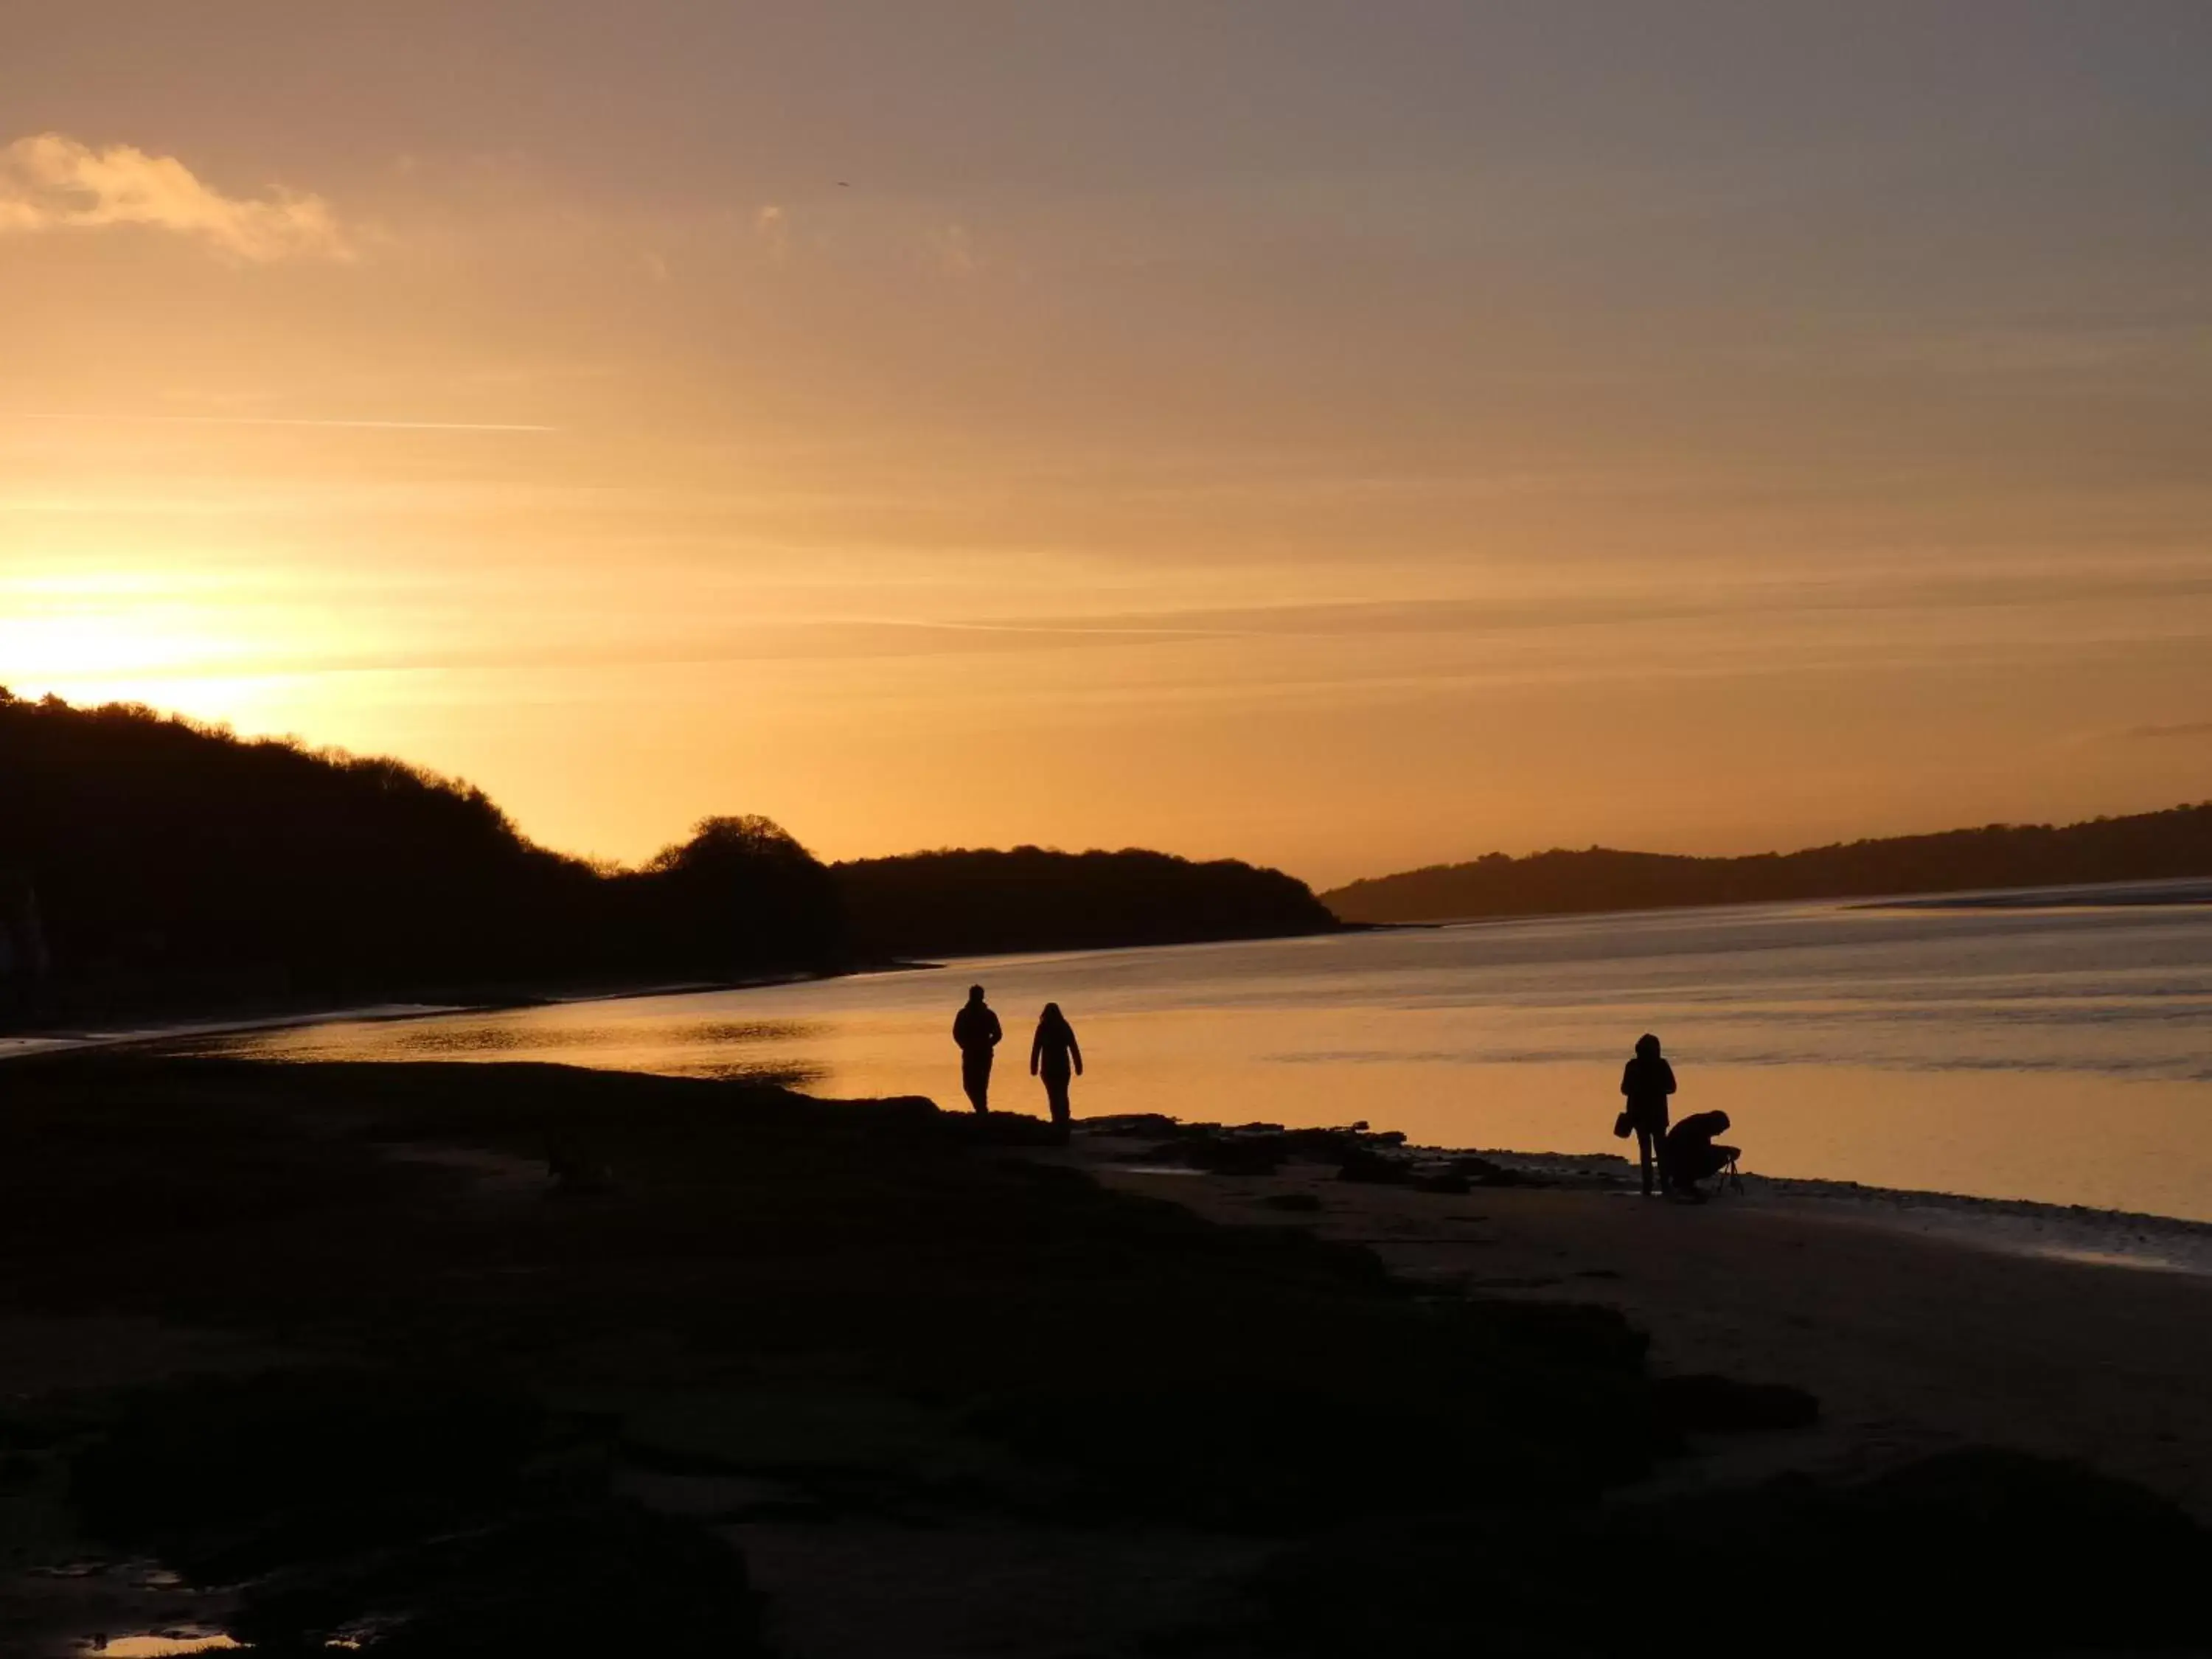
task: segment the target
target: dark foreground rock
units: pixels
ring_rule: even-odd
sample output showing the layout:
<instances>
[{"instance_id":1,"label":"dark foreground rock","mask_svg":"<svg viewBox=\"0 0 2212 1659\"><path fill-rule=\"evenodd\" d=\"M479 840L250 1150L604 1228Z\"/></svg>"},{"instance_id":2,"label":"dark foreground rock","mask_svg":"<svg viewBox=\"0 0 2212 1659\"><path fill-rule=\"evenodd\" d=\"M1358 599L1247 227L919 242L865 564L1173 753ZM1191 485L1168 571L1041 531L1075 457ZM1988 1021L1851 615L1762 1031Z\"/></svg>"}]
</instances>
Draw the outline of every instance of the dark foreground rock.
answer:
<instances>
[{"instance_id":1,"label":"dark foreground rock","mask_svg":"<svg viewBox=\"0 0 2212 1659\"><path fill-rule=\"evenodd\" d=\"M1784 1384L1753 1383L1708 1374L1665 1376L1654 1380L1654 1392L1662 1420L1682 1432L1733 1432L1790 1430L1809 1426L1820 1417L1819 1401L1807 1391Z\"/></svg>"},{"instance_id":2,"label":"dark foreground rock","mask_svg":"<svg viewBox=\"0 0 2212 1659\"><path fill-rule=\"evenodd\" d=\"M1071 1602L1146 1607L1147 1585L1091 1583L1129 1540L1187 1559L1226 1538L1279 1564L1230 1583L1203 1620L1182 1609L993 1650L1037 1654L1595 1653L1650 1642L1649 1621L1592 1620L1587 1586L1619 1577L1626 1601L1652 1607L1648 1564L1691 1576L1675 1615L1698 1627L1732 1605L1776 1620L1790 1595L1879 1595L1882 1572L1966 1620L1985 1583L1925 1565L1973 1528L2025 1564L2043 1620L2005 1627L2013 1651L2045 1651L2100 1617L2107 1650L2195 1630L2156 1589L2203 1558L2203 1536L2133 1488L2001 1458L1936 1464L1872 1489L1790 1485L1638 1510L1607 1499L1705 1432L1781 1430L1813 1408L1797 1391L1702 1377L1654 1385L1638 1334L1607 1310L1439 1295L1392 1280L1370 1253L1288 1226L1224 1227L1041 1163L1038 1127L902 1102L823 1103L763 1087L522 1066L280 1066L105 1057L11 1068L0 1130L0 1321L148 1320L234 1338L261 1362L149 1386L54 1389L0 1413L0 1632L27 1656L97 1628L30 1612L29 1568L150 1558L177 1576L157 1601L163 1618L226 1628L264 1654L320 1653L334 1639L383 1659L668 1652L738 1658L775 1645L780 1601L814 1537L845 1620L876 1621L847 1651L935 1652L905 1622L950 1559L987 1576L1012 1537L1070 1540L1054 1570ZM1413 1165L1401 1145L1352 1129L1249 1132L1263 1151ZM2106 1578L2044 1570L2062 1540ZM767 1522L782 1524L774 1574L748 1559ZM586 1188L554 1179L553 1163L596 1174Z\"/></svg>"},{"instance_id":3,"label":"dark foreground rock","mask_svg":"<svg viewBox=\"0 0 2212 1659\"><path fill-rule=\"evenodd\" d=\"M1410 1147L1403 1133L1372 1131L1364 1121L1346 1127L1290 1129L1270 1122L1235 1126L1182 1122L1158 1114L1086 1119L1078 1132L1086 1136L1143 1139L1152 1143L1142 1155L1150 1161L1182 1165L1213 1175L1254 1177L1274 1174L1289 1164L1304 1162L1333 1166L1337 1179L1358 1184L1410 1186L1419 1191L1447 1195L1463 1194L1477 1188L1549 1185L1556 1177L1476 1155Z\"/></svg>"},{"instance_id":4,"label":"dark foreground rock","mask_svg":"<svg viewBox=\"0 0 2212 1659\"><path fill-rule=\"evenodd\" d=\"M937 1112L926 1101L825 1104L768 1088L525 1066L301 1066L85 1057L12 1070L0 1147L0 1315L142 1316L260 1341L285 1361L264 1374L35 1402L46 1464L70 1468L70 1533L117 1557L152 1555L272 1652L342 1627L369 1653L427 1652L459 1630L483 1652L549 1652L541 1622L513 1613L507 1647L481 1646L495 1608L558 1604L566 1630L644 1620L640 1603L718 1612L718 1652L745 1650L742 1564L719 1537L692 1541L620 1495L639 1442L690 1448L702 1469L781 1480L814 1513L1012 1517L1087 1526L1194 1526L1289 1535L1358 1515L1595 1492L1645 1469L1668 1443L1643 1373L1643 1340L1616 1316L1589 1309L1434 1304L1391 1282L1371 1255L1296 1231L1219 1229L1176 1206L1119 1196L1028 1157L1041 1125ZM586 1538L605 1540L607 1574L575 1568ZM676 1563L697 1594L656 1576L655 1558Z\"/></svg>"},{"instance_id":5,"label":"dark foreground rock","mask_svg":"<svg viewBox=\"0 0 2212 1659\"><path fill-rule=\"evenodd\" d=\"M1862 1485L1784 1479L1743 1492L1601 1510L1485 1514L1376 1528L1283 1558L1262 1576L1270 1620L1263 1650L1288 1656L1388 1652L1397 1659L1437 1659L1474 1653L1612 1656L1690 1650L1721 1656L2193 1653L2204 1651L2206 1536L2182 1511L2135 1486L2024 1454L1982 1449L1943 1454Z\"/></svg>"},{"instance_id":6,"label":"dark foreground rock","mask_svg":"<svg viewBox=\"0 0 2212 1659\"><path fill-rule=\"evenodd\" d=\"M455 1659L507 1653L586 1659L626 1651L763 1654L757 1604L738 1553L697 1522L653 1513L611 1490L611 1465L592 1425L555 1419L529 1394L471 1377L444 1377L362 1368L201 1379L125 1396L83 1437L72 1459L72 1486L87 1532L111 1547L160 1559L195 1585L236 1587L224 1625L258 1653L313 1653L341 1643L398 1659Z\"/></svg>"}]
</instances>

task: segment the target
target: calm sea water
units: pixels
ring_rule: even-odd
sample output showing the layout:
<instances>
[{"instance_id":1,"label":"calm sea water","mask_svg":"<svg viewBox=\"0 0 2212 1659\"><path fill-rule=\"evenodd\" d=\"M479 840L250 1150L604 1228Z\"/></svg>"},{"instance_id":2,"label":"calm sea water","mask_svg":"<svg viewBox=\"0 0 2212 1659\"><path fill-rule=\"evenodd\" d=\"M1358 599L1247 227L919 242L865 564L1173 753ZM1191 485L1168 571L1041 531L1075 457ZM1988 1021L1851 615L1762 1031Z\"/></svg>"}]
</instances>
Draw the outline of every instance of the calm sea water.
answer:
<instances>
[{"instance_id":1,"label":"calm sea water","mask_svg":"<svg viewBox=\"0 0 2212 1659\"><path fill-rule=\"evenodd\" d=\"M1727 1109L1750 1167L1763 1172L2212 1218L2212 906L2130 906L2034 910L1890 910L1798 905L1534 921L1293 940L1001 958L777 988L572 1004L491 1015L331 1025L233 1041L229 1050L282 1058L538 1060L691 1075L785 1075L825 1096L925 1093L950 1106L961 1101L949 1024L970 980L983 981L1006 1027L994 1104L1042 1115L1042 1090L1026 1073L1027 1038L1042 1003L1060 1000L1078 1030L1090 1070L1074 1086L1078 1115L1152 1110L1193 1119L1334 1125L1362 1119L1436 1145L1563 1151L1609 1150L1620 1067L1639 1032L1659 1032L1681 1080L1676 1110Z\"/></svg>"}]
</instances>

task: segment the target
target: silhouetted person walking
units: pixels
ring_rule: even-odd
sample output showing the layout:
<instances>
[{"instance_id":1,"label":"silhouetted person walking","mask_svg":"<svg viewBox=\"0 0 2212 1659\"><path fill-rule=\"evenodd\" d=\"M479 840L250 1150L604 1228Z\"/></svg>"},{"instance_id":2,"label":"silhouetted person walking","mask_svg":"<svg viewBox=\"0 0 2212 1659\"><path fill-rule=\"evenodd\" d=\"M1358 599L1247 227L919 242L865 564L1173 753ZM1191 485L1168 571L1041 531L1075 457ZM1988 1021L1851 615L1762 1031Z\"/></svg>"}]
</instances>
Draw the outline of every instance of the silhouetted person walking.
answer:
<instances>
[{"instance_id":1,"label":"silhouetted person walking","mask_svg":"<svg viewBox=\"0 0 2212 1659\"><path fill-rule=\"evenodd\" d=\"M951 1034L962 1054L962 1073L963 1090L977 1114L988 1114L988 1099L994 1048L1004 1037L1000 1020L984 1000L984 989L980 984L969 987L968 1000L955 1018Z\"/></svg>"},{"instance_id":2,"label":"silhouetted person walking","mask_svg":"<svg viewBox=\"0 0 2212 1659\"><path fill-rule=\"evenodd\" d=\"M1662 1167L1672 1194L1686 1201L1703 1202L1706 1196L1697 1183L1728 1167L1741 1156L1739 1148L1715 1144L1715 1137L1729 1130L1731 1121L1725 1112L1717 1110L1689 1115L1679 1122L1666 1136L1662 1151Z\"/></svg>"},{"instance_id":3,"label":"silhouetted person walking","mask_svg":"<svg viewBox=\"0 0 2212 1659\"><path fill-rule=\"evenodd\" d=\"M1053 1122L1065 1131L1069 1127L1071 1115L1069 1091L1071 1073L1080 1076L1085 1066L1075 1034L1056 1003L1047 1003L1040 1017L1031 1046L1030 1066L1032 1074L1042 1078Z\"/></svg>"},{"instance_id":4,"label":"silhouetted person walking","mask_svg":"<svg viewBox=\"0 0 2212 1659\"><path fill-rule=\"evenodd\" d=\"M1655 1166L1658 1170L1662 1188L1666 1182L1662 1150L1668 1127L1668 1099L1676 1091L1677 1084L1668 1062L1662 1056L1660 1039L1648 1032L1638 1040L1634 1056L1626 1065L1620 1087L1638 1143L1643 1194L1648 1197L1653 1193Z\"/></svg>"}]
</instances>

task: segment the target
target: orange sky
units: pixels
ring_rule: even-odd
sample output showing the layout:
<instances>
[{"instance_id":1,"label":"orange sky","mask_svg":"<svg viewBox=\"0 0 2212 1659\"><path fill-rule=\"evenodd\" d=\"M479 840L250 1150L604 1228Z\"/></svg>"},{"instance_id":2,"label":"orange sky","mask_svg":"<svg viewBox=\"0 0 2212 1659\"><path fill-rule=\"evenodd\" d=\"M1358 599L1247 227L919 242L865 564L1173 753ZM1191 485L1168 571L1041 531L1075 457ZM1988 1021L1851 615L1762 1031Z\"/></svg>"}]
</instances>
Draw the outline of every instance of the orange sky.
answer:
<instances>
[{"instance_id":1,"label":"orange sky","mask_svg":"<svg viewBox=\"0 0 2212 1659\"><path fill-rule=\"evenodd\" d=\"M635 859L710 811L764 811L830 857L947 844L1148 845L1274 861L1322 884L1412 864L1565 842L1726 851L1979 821L2141 810L2212 793L2212 119L2194 71L2212 57L2212 16L2193 4L1852 7L1384 5L647 4L390 4L336 22L276 0L121 4L12 26L0 66L0 684L84 699L120 696L465 774L553 846Z\"/></svg>"}]
</instances>

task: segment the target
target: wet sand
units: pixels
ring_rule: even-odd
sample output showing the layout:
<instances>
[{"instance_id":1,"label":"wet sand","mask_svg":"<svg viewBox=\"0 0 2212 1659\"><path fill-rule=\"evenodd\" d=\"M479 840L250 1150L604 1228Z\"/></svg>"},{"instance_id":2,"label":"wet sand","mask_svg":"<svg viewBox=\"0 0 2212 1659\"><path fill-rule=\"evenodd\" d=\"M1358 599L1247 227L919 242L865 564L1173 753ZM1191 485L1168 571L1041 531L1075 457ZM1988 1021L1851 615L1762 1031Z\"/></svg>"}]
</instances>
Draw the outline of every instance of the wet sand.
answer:
<instances>
[{"instance_id":1,"label":"wet sand","mask_svg":"<svg viewBox=\"0 0 2212 1659\"><path fill-rule=\"evenodd\" d=\"M1478 1188L1463 1197L1345 1182L1322 1164L1290 1164L1272 1176L1228 1176L1161 1169L1148 1139L1079 1139L1072 1158L1111 1187L1175 1200L1218 1221L1254 1225L1307 1224L1323 1237L1368 1246L1397 1272L1479 1294L1591 1302L1617 1309L1651 1338L1657 1368L1795 1384L1817 1395L1824 1409L1818 1427L1717 1449L1662 1483L1728 1480L1789 1468L1863 1474L1944 1447L1991 1443L2070 1459L2138 1481L2212 1520L2212 1229L2137 1218L1756 1180L1702 1206L1682 1206L1612 1185ZM1267 1200L1310 1194L1322 1207L1299 1215ZM1505 1160L1561 1171L1590 1167L1589 1159Z\"/></svg>"},{"instance_id":2,"label":"wet sand","mask_svg":"<svg viewBox=\"0 0 2212 1659\"><path fill-rule=\"evenodd\" d=\"M489 1512L458 1488L443 1528L570 1526L582 1540L633 1539L650 1598L691 1586L650 1578L711 1538L735 1546L781 1659L1291 1655L1457 1652L1510 1607L1522 1565L1450 1533L1503 1515L1536 1552L1516 1651L1588 1655L1583 1626L1555 1611L1595 1548L1572 1529L1644 1511L1699 1550L1733 1523L1698 1505L1734 1502L1766 1531L1805 1523L1760 1478L1803 1469L1833 1493L1947 1449L1990 1442L2084 1464L2212 1513L2212 1278L2030 1255L2100 1240L2176 1255L2204 1229L1764 1182L1699 1208L1641 1200L1607 1159L1493 1156L1507 1184L1451 1194L1340 1179L1338 1164L1295 1159L1250 1177L1174 1168L1160 1133L1096 1125L1060 1146L1033 1121L936 1113L925 1102L817 1103L770 1090L529 1066L295 1066L84 1055L21 1071L0 1127L0 1650L47 1659L84 1633L278 1616L256 1588L283 1580L334 1600L357 1594L353 1545L277 1560L276 1577L148 1578L149 1558L186 1565L239 1546L220 1514L174 1513L167 1494L226 1489L199 1433L139 1439L175 1468L129 1462L103 1510L82 1510L73 1471L138 1424L212 1408L222 1432L313 1406L300 1527L250 1529L265 1550L354 1510L363 1473L347 1460L361 1378L431 1379L548 1414L530 1467L565 1470L559 1510L524 1488ZM1802 1388L1824 1408L1812 1428L1674 1436L1630 1327L1650 1334L1652 1370ZM2021 1516L2069 1561L2104 1535L2106 1512L2052 1471L1966 1494ZM1776 1565L1882 1571L1894 1510L1851 1533L1788 1534ZM1427 1645L1303 1625L1311 1583L1334 1586L1328 1617L1407 1616ZM410 1616L447 1618L435 1550L384 1540L413 1576ZM565 1586L554 1567L500 1557L501 1594L520 1614ZM1342 1553L1412 1575L1395 1591L1310 1568ZM2106 1621L2106 1585L2088 1573L2057 1611ZM1452 1603L1425 1608L1421 1551L1442 1549ZM2017 1573L2019 1540L1995 1535L1976 1571Z\"/></svg>"}]
</instances>

